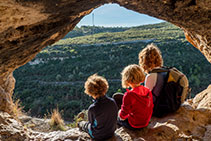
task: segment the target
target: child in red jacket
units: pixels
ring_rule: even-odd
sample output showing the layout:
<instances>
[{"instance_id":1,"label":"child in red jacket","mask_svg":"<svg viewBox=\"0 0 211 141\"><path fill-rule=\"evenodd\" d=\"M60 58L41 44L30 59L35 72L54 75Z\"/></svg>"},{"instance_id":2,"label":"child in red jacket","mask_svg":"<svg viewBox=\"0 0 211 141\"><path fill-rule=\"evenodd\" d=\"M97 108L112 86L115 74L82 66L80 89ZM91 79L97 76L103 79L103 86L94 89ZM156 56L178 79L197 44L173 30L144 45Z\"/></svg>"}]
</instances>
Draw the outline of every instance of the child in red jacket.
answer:
<instances>
[{"instance_id":1,"label":"child in red jacket","mask_svg":"<svg viewBox=\"0 0 211 141\"><path fill-rule=\"evenodd\" d=\"M135 65L130 65L124 68L122 72L122 84L123 88L127 88L130 87L133 89L127 91L124 95L122 101L121 110L119 111L118 118L118 124L125 127L133 130L134 129L139 129L147 126L148 125L152 115L153 109L153 100L151 91L147 88L139 84L144 81L145 77L144 73L141 67L137 65L133 64Z\"/></svg>"}]
</instances>

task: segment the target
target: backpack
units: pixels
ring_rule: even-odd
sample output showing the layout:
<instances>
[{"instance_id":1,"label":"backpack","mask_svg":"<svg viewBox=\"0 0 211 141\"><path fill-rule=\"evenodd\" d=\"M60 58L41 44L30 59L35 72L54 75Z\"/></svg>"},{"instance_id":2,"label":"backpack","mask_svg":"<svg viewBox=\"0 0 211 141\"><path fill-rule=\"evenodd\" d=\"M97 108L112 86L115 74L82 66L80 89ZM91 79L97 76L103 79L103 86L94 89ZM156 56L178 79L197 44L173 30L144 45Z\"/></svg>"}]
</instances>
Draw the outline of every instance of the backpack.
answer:
<instances>
[{"instance_id":1,"label":"backpack","mask_svg":"<svg viewBox=\"0 0 211 141\"><path fill-rule=\"evenodd\" d=\"M163 83L161 87L159 94L155 94L156 87L158 87L156 84L152 91L153 97L156 97L156 100L154 102L153 116L158 117L162 117L169 113L172 113L178 110L181 105L185 100L189 91L189 86L187 77L181 72L175 68L173 67L160 67L162 68L157 68L153 69L150 73L155 73L159 74L156 76L161 75L158 77L163 77ZM157 78L157 84L159 80Z\"/></svg>"}]
</instances>

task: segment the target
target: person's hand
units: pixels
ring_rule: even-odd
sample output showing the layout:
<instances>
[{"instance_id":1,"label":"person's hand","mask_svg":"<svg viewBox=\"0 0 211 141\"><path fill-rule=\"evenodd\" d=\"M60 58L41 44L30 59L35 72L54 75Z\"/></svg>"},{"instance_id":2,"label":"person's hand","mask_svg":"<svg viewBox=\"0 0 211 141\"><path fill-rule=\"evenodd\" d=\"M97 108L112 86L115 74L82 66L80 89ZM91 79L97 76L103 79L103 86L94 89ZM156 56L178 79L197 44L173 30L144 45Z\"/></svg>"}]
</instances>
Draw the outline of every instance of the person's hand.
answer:
<instances>
[{"instance_id":1,"label":"person's hand","mask_svg":"<svg viewBox=\"0 0 211 141\"><path fill-rule=\"evenodd\" d=\"M120 117L121 109L118 111L118 117Z\"/></svg>"},{"instance_id":2,"label":"person's hand","mask_svg":"<svg viewBox=\"0 0 211 141\"><path fill-rule=\"evenodd\" d=\"M124 118L123 120L120 116L121 110L121 108L118 113L118 118L122 121L126 120Z\"/></svg>"},{"instance_id":3,"label":"person's hand","mask_svg":"<svg viewBox=\"0 0 211 141\"><path fill-rule=\"evenodd\" d=\"M85 125L88 123L85 121L81 121L77 123L77 125L79 129L80 130L85 131Z\"/></svg>"}]
</instances>

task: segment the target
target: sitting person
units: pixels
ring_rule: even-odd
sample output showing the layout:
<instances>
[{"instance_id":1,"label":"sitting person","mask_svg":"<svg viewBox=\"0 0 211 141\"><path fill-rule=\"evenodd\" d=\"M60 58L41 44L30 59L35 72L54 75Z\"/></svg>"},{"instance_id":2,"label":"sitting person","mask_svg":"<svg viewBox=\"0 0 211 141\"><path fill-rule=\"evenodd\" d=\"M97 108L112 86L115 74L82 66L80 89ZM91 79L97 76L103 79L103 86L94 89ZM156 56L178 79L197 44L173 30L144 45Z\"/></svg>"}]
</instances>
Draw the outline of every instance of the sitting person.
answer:
<instances>
[{"instance_id":1,"label":"sitting person","mask_svg":"<svg viewBox=\"0 0 211 141\"><path fill-rule=\"evenodd\" d=\"M88 111L88 122L83 121L78 123L79 128L84 131L88 133L91 137L92 139L97 140L105 140L110 138L113 136L116 129L117 117L118 110L117 106L115 102L112 98L110 98L105 95L108 89L108 83L106 79L96 74L95 74L91 76L90 76L85 83L85 93L90 96L94 99L94 103L89 106Z\"/></svg>"},{"instance_id":2,"label":"sitting person","mask_svg":"<svg viewBox=\"0 0 211 141\"><path fill-rule=\"evenodd\" d=\"M153 107L153 100L151 91L147 88L139 84L144 81L145 76L143 71L140 66L136 65L130 65L126 67L125 67L121 74L122 74L122 84L123 88L126 88L130 87L133 89L129 90L127 89L127 92L123 95L121 109L118 114L118 121L117 121L120 126L123 126L129 129L134 130L142 128L148 126L150 120L152 115ZM116 94L112 97L116 98L117 96L121 94Z\"/></svg>"},{"instance_id":3,"label":"sitting person","mask_svg":"<svg viewBox=\"0 0 211 141\"><path fill-rule=\"evenodd\" d=\"M175 68L173 67L163 67L163 61L162 57L161 52L157 46L153 44L148 44L139 54L139 64L144 70L147 75L144 82L145 86L151 90L153 95L153 104L154 102L153 116L160 117L161 117L169 113L172 113L179 109L180 106L184 101L187 96L189 89L188 85L189 86L187 77L181 72Z\"/></svg>"},{"instance_id":4,"label":"sitting person","mask_svg":"<svg viewBox=\"0 0 211 141\"><path fill-rule=\"evenodd\" d=\"M158 73L148 73L151 71L155 68L161 68L159 67L163 66L163 61L161 53L158 47L153 44L150 44L142 50L139 54L139 64L144 70L147 75L146 76L145 80L144 85L152 91L157 91L154 93L153 94L153 101L154 103L157 96L158 96L161 90L164 83L164 77L160 76L163 74L159 74L159 76L158 77ZM158 79L159 79L159 87L156 87L156 90L154 88L156 84Z\"/></svg>"}]
</instances>

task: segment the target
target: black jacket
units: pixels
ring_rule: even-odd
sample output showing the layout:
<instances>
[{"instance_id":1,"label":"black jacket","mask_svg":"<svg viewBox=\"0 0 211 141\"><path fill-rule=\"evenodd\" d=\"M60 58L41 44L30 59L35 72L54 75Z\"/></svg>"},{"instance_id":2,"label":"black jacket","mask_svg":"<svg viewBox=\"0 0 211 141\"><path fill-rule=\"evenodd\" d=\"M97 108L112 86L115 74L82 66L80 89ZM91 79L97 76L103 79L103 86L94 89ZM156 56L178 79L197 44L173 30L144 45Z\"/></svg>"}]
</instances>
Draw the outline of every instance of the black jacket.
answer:
<instances>
[{"instance_id":1,"label":"black jacket","mask_svg":"<svg viewBox=\"0 0 211 141\"><path fill-rule=\"evenodd\" d=\"M102 96L104 97L97 98L94 102L94 103L89 106L88 113L88 118L89 122L91 125L89 131L88 131L91 137L97 140L104 140L109 138L113 136L116 129L117 116L118 110L117 106L114 100L113 99L106 96Z\"/></svg>"}]
</instances>

